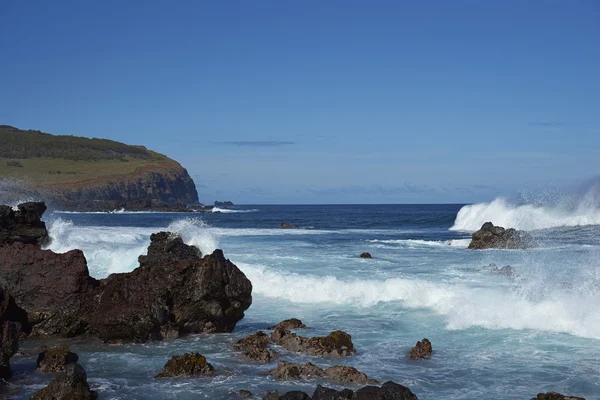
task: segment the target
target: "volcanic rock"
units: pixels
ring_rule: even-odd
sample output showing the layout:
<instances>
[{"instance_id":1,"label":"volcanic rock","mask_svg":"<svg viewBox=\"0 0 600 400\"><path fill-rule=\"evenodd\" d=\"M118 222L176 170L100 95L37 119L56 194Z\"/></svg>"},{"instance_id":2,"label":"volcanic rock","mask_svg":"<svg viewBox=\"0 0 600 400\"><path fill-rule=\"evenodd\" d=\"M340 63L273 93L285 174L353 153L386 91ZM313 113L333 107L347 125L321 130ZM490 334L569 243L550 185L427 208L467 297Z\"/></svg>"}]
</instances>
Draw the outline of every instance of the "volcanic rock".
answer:
<instances>
[{"instance_id":1,"label":"volcanic rock","mask_svg":"<svg viewBox=\"0 0 600 400\"><path fill-rule=\"evenodd\" d=\"M129 273L111 275L102 281L94 306L99 312L90 314L90 329L103 340L113 342L128 340L141 341L154 340L194 333L231 332L251 303L252 284L235 265L225 258L222 251L217 249L211 254L200 258L196 249L182 243L180 238L168 233L152 234L148 255L139 257L140 267Z\"/></svg>"},{"instance_id":2,"label":"volcanic rock","mask_svg":"<svg viewBox=\"0 0 600 400\"><path fill-rule=\"evenodd\" d=\"M344 357L356 353L350 335L342 331L335 331L324 337L316 337L308 338L296 335L296 334L282 328L278 328L273 331L270 338L277 344L283 347L288 351L304 353L310 355L337 357Z\"/></svg>"},{"instance_id":3,"label":"volcanic rock","mask_svg":"<svg viewBox=\"0 0 600 400\"><path fill-rule=\"evenodd\" d=\"M333 366L325 370L311 363L300 364L284 361L280 361L275 369L269 371L269 374L274 376L278 379L283 380L314 379L314 378L325 377L332 381L340 383L361 384L377 384L378 382L370 379L363 373L352 367L346 366Z\"/></svg>"},{"instance_id":4,"label":"volcanic rock","mask_svg":"<svg viewBox=\"0 0 600 400\"><path fill-rule=\"evenodd\" d=\"M247 360L255 362L267 363L278 357L280 354L273 350L267 348L270 342L269 336L261 331L250 335L238 341L231 346L236 350L242 351L241 358Z\"/></svg>"},{"instance_id":5,"label":"volcanic rock","mask_svg":"<svg viewBox=\"0 0 600 400\"><path fill-rule=\"evenodd\" d=\"M536 397L531 399L532 400L585 400L585 399L581 397L577 397L567 396L554 392L549 392L547 393L539 393Z\"/></svg>"},{"instance_id":6,"label":"volcanic rock","mask_svg":"<svg viewBox=\"0 0 600 400\"><path fill-rule=\"evenodd\" d=\"M323 385L318 385L311 398L313 400L350 400L354 398L354 393L351 389L346 389L339 391L329 388L321 386Z\"/></svg>"},{"instance_id":7,"label":"volcanic rock","mask_svg":"<svg viewBox=\"0 0 600 400\"><path fill-rule=\"evenodd\" d=\"M13 374L9 362L10 358L18 351L18 340L21 332L27 333L30 329L26 312L18 306L16 304L13 297L0 286L0 378L8 378Z\"/></svg>"},{"instance_id":8,"label":"volcanic rock","mask_svg":"<svg viewBox=\"0 0 600 400\"><path fill-rule=\"evenodd\" d=\"M3 240L0 244L0 286L4 287L27 312L35 334L73 336L84 334L92 334L107 342L160 340L166 337L176 337L190 333L215 332L230 332L244 315L244 311L250 306L252 285L245 275L218 250L201 258L200 250L184 244L181 238L171 233L163 232L152 235L147 255L139 257L140 266L130 273L114 274L100 281L90 277L85 258L81 251L75 250L63 254L41 249L39 243L25 244L32 235L25 235L22 227L25 221L32 226L38 225L40 213L23 212L20 225L15 223L15 217L0 219ZM3 213L10 216L13 212L3 207ZM34 211L45 207L35 206Z\"/></svg>"},{"instance_id":9,"label":"volcanic rock","mask_svg":"<svg viewBox=\"0 0 600 400\"><path fill-rule=\"evenodd\" d=\"M37 360L37 368L44 372L64 372L67 365L78 362L78 354L69 351L69 345L63 344L51 348L40 353Z\"/></svg>"},{"instance_id":10,"label":"volcanic rock","mask_svg":"<svg viewBox=\"0 0 600 400\"><path fill-rule=\"evenodd\" d=\"M422 341L418 341L414 347L411 350L408 357L413 360L420 359L430 359L432 351L432 346L430 341L425 337Z\"/></svg>"},{"instance_id":11,"label":"volcanic rock","mask_svg":"<svg viewBox=\"0 0 600 400\"><path fill-rule=\"evenodd\" d=\"M209 376L214 374L214 369L212 365L207 362L206 358L199 353L195 352L196 353L187 353L181 356L173 356L165 365L162 372L155 376L158 378L175 377L184 376Z\"/></svg>"},{"instance_id":12,"label":"volcanic rock","mask_svg":"<svg viewBox=\"0 0 600 400\"><path fill-rule=\"evenodd\" d=\"M487 249L491 248L508 249L522 249L531 247L533 244L533 239L528 233L510 228L509 230L499 226L495 226L490 222L486 222L480 229L472 234L472 240L468 247L470 249Z\"/></svg>"},{"instance_id":13,"label":"volcanic rock","mask_svg":"<svg viewBox=\"0 0 600 400\"><path fill-rule=\"evenodd\" d=\"M54 378L52 380L48 386L34 393L30 400L96 400L98 396L97 392L90 390L85 371L78 363L66 365L65 372L61 373Z\"/></svg>"},{"instance_id":14,"label":"volcanic rock","mask_svg":"<svg viewBox=\"0 0 600 400\"><path fill-rule=\"evenodd\" d=\"M0 205L0 245L5 244L11 244L17 242L27 244L45 245L49 240L49 238L45 223L41 221L41 217L46 210L46 205L42 202L31 202L18 205L16 212L12 207Z\"/></svg>"},{"instance_id":15,"label":"volcanic rock","mask_svg":"<svg viewBox=\"0 0 600 400\"><path fill-rule=\"evenodd\" d=\"M391 381L388 381L380 387L374 386L367 386L356 391L353 399L358 400L372 400L376 399L385 400L418 400L417 396L412 393L409 388Z\"/></svg>"},{"instance_id":16,"label":"volcanic rock","mask_svg":"<svg viewBox=\"0 0 600 400\"><path fill-rule=\"evenodd\" d=\"M281 328L287 330L293 329L306 328L306 325L299 319L295 318L291 318L280 322L275 326L270 328L269 329L273 330Z\"/></svg>"},{"instance_id":17,"label":"volcanic rock","mask_svg":"<svg viewBox=\"0 0 600 400\"><path fill-rule=\"evenodd\" d=\"M371 259L372 257L370 253L369 252L365 252L361 254L360 253L360 258L367 259Z\"/></svg>"},{"instance_id":18,"label":"volcanic rock","mask_svg":"<svg viewBox=\"0 0 600 400\"><path fill-rule=\"evenodd\" d=\"M367 375L359 371L355 367L337 365L328 368L324 371L326 376L332 381L340 383L359 384L378 384L377 380L369 379Z\"/></svg>"}]
</instances>

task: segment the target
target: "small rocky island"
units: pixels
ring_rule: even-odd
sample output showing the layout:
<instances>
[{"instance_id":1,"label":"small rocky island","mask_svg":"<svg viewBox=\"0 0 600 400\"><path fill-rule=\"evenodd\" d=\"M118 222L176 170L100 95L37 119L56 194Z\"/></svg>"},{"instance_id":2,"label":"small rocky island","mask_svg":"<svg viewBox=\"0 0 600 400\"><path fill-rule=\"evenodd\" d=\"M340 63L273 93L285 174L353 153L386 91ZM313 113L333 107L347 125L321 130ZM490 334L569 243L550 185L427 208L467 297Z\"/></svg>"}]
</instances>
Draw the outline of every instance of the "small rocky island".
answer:
<instances>
[{"instance_id":1,"label":"small rocky island","mask_svg":"<svg viewBox=\"0 0 600 400\"><path fill-rule=\"evenodd\" d=\"M493 222L486 222L480 229L472 234L472 240L467 248L472 249L490 249L494 248L499 249L524 249L532 247L534 243L533 239L529 233L510 228L509 230L502 227L493 225Z\"/></svg>"}]
</instances>

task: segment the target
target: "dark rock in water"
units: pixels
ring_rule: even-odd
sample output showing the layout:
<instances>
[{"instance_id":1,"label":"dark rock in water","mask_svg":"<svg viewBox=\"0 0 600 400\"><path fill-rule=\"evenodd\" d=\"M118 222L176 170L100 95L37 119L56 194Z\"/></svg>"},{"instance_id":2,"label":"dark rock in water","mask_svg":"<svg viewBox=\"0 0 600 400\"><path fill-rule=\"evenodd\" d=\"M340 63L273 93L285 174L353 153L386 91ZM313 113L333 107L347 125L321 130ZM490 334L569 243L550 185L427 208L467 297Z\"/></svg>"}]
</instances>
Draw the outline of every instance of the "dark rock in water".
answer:
<instances>
[{"instance_id":1,"label":"dark rock in water","mask_svg":"<svg viewBox=\"0 0 600 400\"><path fill-rule=\"evenodd\" d=\"M335 357L344 357L356 353L350 335L342 331L335 331L324 337L316 337L308 338L296 335L296 334L282 328L278 328L273 331L270 338L277 344L292 352L299 352L311 355L321 355Z\"/></svg>"},{"instance_id":2,"label":"dark rock in water","mask_svg":"<svg viewBox=\"0 0 600 400\"><path fill-rule=\"evenodd\" d=\"M10 292L18 303L27 311L34 334L73 336L84 334L92 334L107 342L160 340L166 337L177 337L183 334L209 332L230 332L244 315L244 311L250 306L252 285L245 275L218 250L202 258L196 247L185 245L178 236L165 232L152 235L148 255L139 257L140 266L130 273L114 274L100 281L90 277L85 258L81 251L75 250L62 254L40 249L39 244L26 244L17 241L0 243L0 285ZM8 229L3 237L19 236ZM34 223L32 214L28 213L28 221Z\"/></svg>"},{"instance_id":3,"label":"dark rock in water","mask_svg":"<svg viewBox=\"0 0 600 400\"><path fill-rule=\"evenodd\" d=\"M0 206L0 245L7 244L17 243L43 245L49 241L49 238L45 223L41 221L41 217L46 210L46 205L42 202L30 202L18 205L18 210L14 211L11 206Z\"/></svg>"},{"instance_id":4,"label":"dark rock in water","mask_svg":"<svg viewBox=\"0 0 600 400\"><path fill-rule=\"evenodd\" d=\"M247 398L252 396L252 394L249 390L241 389L240 391L239 389L238 395L243 398Z\"/></svg>"},{"instance_id":5,"label":"dark rock in water","mask_svg":"<svg viewBox=\"0 0 600 400\"><path fill-rule=\"evenodd\" d=\"M280 322L275 326L270 328L268 328L272 330L281 328L284 329L288 330L293 329L306 328L306 325L299 319L295 318L291 318Z\"/></svg>"},{"instance_id":6,"label":"dark rock in water","mask_svg":"<svg viewBox=\"0 0 600 400\"><path fill-rule=\"evenodd\" d=\"M98 396L97 392L90 390L85 370L77 363L66 366L65 372L58 375L52 380L48 386L34 393L30 400L96 400Z\"/></svg>"},{"instance_id":7,"label":"dark rock in water","mask_svg":"<svg viewBox=\"0 0 600 400\"><path fill-rule=\"evenodd\" d=\"M360 253L360 258L367 259L368 259L372 258L371 254L369 252L365 252L361 254Z\"/></svg>"},{"instance_id":8,"label":"dark rock in water","mask_svg":"<svg viewBox=\"0 0 600 400\"><path fill-rule=\"evenodd\" d=\"M266 393L264 397L263 395L263 400L279 400L280 397L278 392L274 390L271 390Z\"/></svg>"},{"instance_id":9,"label":"dark rock in water","mask_svg":"<svg viewBox=\"0 0 600 400\"><path fill-rule=\"evenodd\" d=\"M196 353L187 353L181 356L173 356L165 365L162 372L155 376L158 378L175 377L186 376L210 376L214 374L214 369L212 365L207 362L206 358L199 353L195 352Z\"/></svg>"},{"instance_id":10,"label":"dark rock in water","mask_svg":"<svg viewBox=\"0 0 600 400\"><path fill-rule=\"evenodd\" d=\"M357 370L356 368L348 366L340 366L339 365L330 367L325 370L325 375L332 381L340 383L359 384L378 384L377 380L369 379L367 375Z\"/></svg>"},{"instance_id":11,"label":"dark rock in water","mask_svg":"<svg viewBox=\"0 0 600 400\"><path fill-rule=\"evenodd\" d=\"M16 304L13 297L0 286L0 382L2 378L8 378L13 374L9 362L10 358L18 352L18 341L21 331L26 333L30 330L27 313Z\"/></svg>"},{"instance_id":12,"label":"dark rock in water","mask_svg":"<svg viewBox=\"0 0 600 400\"><path fill-rule=\"evenodd\" d=\"M307 394L303 392L299 391L290 391L279 397L279 400L311 400L310 396Z\"/></svg>"},{"instance_id":13,"label":"dark rock in water","mask_svg":"<svg viewBox=\"0 0 600 400\"><path fill-rule=\"evenodd\" d=\"M78 359L78 355L76 353L70 352L69 345L63 344L51 348L40 353L37 359L37 368L44 372L63 372L68 364L77 363Z\"/></svg>"},{"instance_id":14,"label":"dark rock in water","mask_svg":"<svg viewBox=\"0 0 600 400\"><path fill-rule=\"evenodd\" d=\"M499 226L494 226L490 221L483 224L481 229L472 234L472 240L468 247L470 249L487 249L491 248L506 249L521 249L528 248L533 246L533 239L528 233L510 228L509 230Z\"/></svg>"},{"instance_id":15,"label":"dark rock in water","mask_svg":"<svg viewBox=\"0 0 600 400\"><path fill-rule=\"evenodd\" d=\"M214 206L234 206L234 203L230 201L215 201L214 204Z\"/></svg>"},{"instance_id":16,"label":"dark rock in water","mask_svg":"<svg viewBox=\"0 0 600 400\"><path fill-rule=\"evenodd\" d=\"M312 379L326 375L323 369L311 363L300 364L284 361L280 361L275 369L269 371L269 374L274 376L278 379L285 380Z\"/></svg>"},{"instance_id":17,"label":"dark rock in water","mask_svg":"<svg viewBox=\"0 0 600 400\"><path fill-rule=\"evenodd\" d=\"M536 397L531 399L532 400L585 400L584 398L580 397L567 396L554 392L550 392L546 393L539 393Z\"/></svg>"},{"instance_id":18,"label":"dark rock in water","mask_svg":"<svg viewBox=\"0 0 600 400\"><path fill-rule=\"evenodd\" d=\"M409 388L391 381L388 381L380 387L374 386L367 386L356 391L353 399L358 400L373 400L377 399L386 400L418 400L417 396L412 393Z\"/></svg>"},{"instance_id":19,"label":"dark rock in water","mask_svg":"<svg viewBox=\"0 0 600 400\"><path fill-rule=\"evenodd\" d=\"M430 341L426 337L422 341L418 341L416 345L411 350L409 354L409 358L414 360L417 359L430 359L432 352L432 346Z\"/></svg>"},{"instance_id":20,"label":"dark rock in water","mask_svg":"<svg viewBox=\"0 0 600 400\"><path fill-rule=\"evenodd\" d=\"M287 229L293 229L297 228L297 225L293 224L290 224L286 222L282 222L280 225L280 228Z\"/></svg>"},{"instance_id":21,"label":"dark rock in water","mask_svg":"<svg viewBox=\"0 0 600 400\"><path fill-rule=\"evenodd\" d=\"M318 385L311 398L313 400L350 400L354 398L354 393L351 389L346 389L339 391Z\"/></svg>"},{"instance_id":22,"label":"dark rock in water","mask_svg":"<svg viewBox=\"0 0 600 400\"><path fill-rule=\"evenodd\" d=\"M245 311L251 304L251 283L235 265L225 258L221 250L216 250L210 255L200 258L194 248L181 243L170 234L161 233L152 235L148 255L139 257L140 267L129 273L111 275L101 282L101 286L95 300L95 309L102 311L90 314L90 329L103 340L112 342L127 340L141 341L156 340L193 333L231 332L238 321L242 319ZM162 249L169 245L164 242L174 240L178 242L174 247L179 250L169 252L168 258L155 250L155 246ZM183 251L182 246L189 247Z\"/></svg>"},{"instance_id":23,"label":"dark rock in water","mask_svg":"<svg viewBox=\"0 0 600 400\"><path fill-rule=\"evenodd\" d=\"M231 346L236 350L242 351L240 358L250 361L256 362L267 363L278 357L280 355L275 351L267 348L270 342L269 336L263 332L259 331L240 340Z\"/></svg>"}]
</instances>

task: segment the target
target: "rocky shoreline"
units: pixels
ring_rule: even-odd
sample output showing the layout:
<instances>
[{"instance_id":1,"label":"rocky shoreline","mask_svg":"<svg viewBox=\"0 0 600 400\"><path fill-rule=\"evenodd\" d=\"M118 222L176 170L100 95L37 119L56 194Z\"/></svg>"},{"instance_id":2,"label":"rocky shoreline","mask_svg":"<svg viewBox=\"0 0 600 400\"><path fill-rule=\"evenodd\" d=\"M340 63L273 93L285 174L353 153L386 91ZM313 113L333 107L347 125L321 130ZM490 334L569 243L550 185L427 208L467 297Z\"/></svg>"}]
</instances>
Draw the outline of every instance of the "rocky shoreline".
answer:
<instances>
[{"instance_id":1,"label":"rocky shoreline","mask_svg":"<svg viewBox=\"0 0 600 400\"><path fill-rule=\"evenodd\" d=\"M169 232L159 232L152 235L147 254L139 257L139 266L131 272L114 274L100 280L90 277L84 254L79 249L60 254L41 248L49 239L45 225L41 219L47 207L42 203L24 203L15 210L7 206L0 206L0 352L0 396L3 389L3 381L11 376L10 358L17 353L19 338L25 337L51 341L62 338L63 345L40 349L36 364L39 371L56 374L48 386L36 392L31 399L97 399L99 394L88 384L86 371L78 363L79 357L68 348L70 338L97 338L106 343L139 343L179 338L190 334L232 332L252 303L252 283L219 249L205 256L197 248L185 244L181 238ZM417 396L407 387L391 381L381 383L349 365L318 366L325 360L349 359L362 349L356 348L349 333L337 329L324 336L307 337L300 334L306 326L302 321L293 318L247 336L232 344L231 355L249 363L262 364L274 363L282 353L303 361L310 357L310 362L279 361L275 368L265 368L264 374L283 381L316 381L316 389L310 394L301 391L256 393L245 390L232 394L239 398L250 397L268 399L363 399L416 400ZM173 355L154 379L166 380L175 377L199 377L209 379L227 373L214 368L207 358L195 352ZM430 341L424 337L405 353L410 362L426 362L436 355ZM538 400L581 399L548 392L533 398ZM317 383L324 381L352 388L341 390L328 388Z\"/></svg>"}]
</instances>

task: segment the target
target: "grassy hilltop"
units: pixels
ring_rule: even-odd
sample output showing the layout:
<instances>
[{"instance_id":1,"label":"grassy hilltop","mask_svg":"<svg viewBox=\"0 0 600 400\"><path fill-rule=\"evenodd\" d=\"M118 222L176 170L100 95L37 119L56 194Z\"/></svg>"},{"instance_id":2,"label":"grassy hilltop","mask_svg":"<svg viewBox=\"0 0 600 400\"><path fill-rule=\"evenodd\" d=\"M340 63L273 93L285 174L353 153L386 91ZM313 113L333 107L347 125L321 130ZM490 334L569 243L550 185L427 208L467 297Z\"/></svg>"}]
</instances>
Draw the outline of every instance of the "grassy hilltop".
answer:
<instances>
[{"instance_id":1,"label":"grassy hilltop","mask_svg":"<svg viewBox=\"0 0 600 400\"><path fill-rule=\"evenodd\" d=\"M168 204L183 204L197 202L197 194L193 182L185 170L175 161L161 154L149 150L142 146L133 146L106 139L95 139L73 136L58 136L31 130L27 131L0 124L0 180L15 182L28 189L47 197L68 208L78 208L84 202L109 200L114 201L132 201L149 199Z\"/></svg>"}]
</instances>

